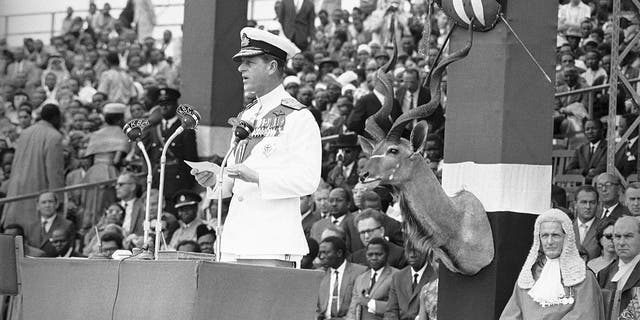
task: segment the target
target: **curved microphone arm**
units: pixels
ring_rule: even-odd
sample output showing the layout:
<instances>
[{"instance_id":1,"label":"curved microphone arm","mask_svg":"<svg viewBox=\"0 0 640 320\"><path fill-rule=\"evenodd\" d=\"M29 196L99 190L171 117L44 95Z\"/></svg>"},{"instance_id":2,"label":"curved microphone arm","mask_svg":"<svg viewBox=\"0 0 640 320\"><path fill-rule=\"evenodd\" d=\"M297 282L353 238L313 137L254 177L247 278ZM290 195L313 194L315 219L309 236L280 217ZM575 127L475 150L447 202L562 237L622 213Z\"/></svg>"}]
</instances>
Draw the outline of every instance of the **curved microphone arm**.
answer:
<instances>
[{"instance_id":1,"label":"curved microphone arm","mask_svg":"<svg viewBox=\"0 0 640 320\"><path fill-rule=\"evenodd\" d=\"M172 141L179 135L184 131L184 127L180 126L166 141L164 145L162 153L160 159L160 170L158 196L158 205L156 222L156 232L154 254L154 259L158 261L158 254L160 246L160 241L162 230L161 225L161 221L163 210L163 196L164 188L165 176L166 154Z\"/></svg>"},{"instance_id":2,"label":"curved microphone arm","mask_svg":"<svg viewBox=\"0 0 640 320\"><path fill-rule=\"evenodd\" d=\"M146 164L147 168L146 183L146 191L145 214L145 219L143 224L144 234L144 242L145 246L148 243L150 231L150 193L152 182L152 178L153 174L150 159L142 141L137 141L136 144L141 151L144 157Z\"/></svg>"}]
</instances>

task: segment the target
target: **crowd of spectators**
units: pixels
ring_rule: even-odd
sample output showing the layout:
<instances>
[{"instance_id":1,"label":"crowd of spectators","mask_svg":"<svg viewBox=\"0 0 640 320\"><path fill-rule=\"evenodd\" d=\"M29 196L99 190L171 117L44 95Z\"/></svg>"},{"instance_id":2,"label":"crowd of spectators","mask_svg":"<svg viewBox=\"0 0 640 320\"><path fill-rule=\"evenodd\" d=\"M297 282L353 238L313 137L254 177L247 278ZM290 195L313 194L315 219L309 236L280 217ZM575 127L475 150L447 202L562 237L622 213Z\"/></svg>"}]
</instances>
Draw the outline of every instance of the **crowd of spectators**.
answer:
<instances>
[{"instance_id":1,"label":"crowd of spectators","mask_svg":"<svg viewBox=\"0 0 640 320\"><path fill-rule=\"evenodd\" d=\"M377 319L436 319L438 262L404 242L400 207L385 188L367 189L357 179L366 159L354 136L363 133L365 120L379 108L384 97L376 86L375 72L391 58L394 41L398 46L398 61L391 72L395 94L392 118L430 100L428 90L420 85L434 65L452 24L447 16L434 4L429 18L427 1L380 1L345 10L329 3L316 8L310 0L275 2L274 20L261 23L249 20L246 25L264 29L291 39L303 51L288 61L283 86L313 113L323 136L338 136L323 146L322 182L314 194L300 198L301 220L311 251L302 262L302 267L328 269L318 296L318 318L354 318L356 313L365 312ZM40 121L49 121L52 110L59 111L63 160L49 171L65 174L61 185L48 185L48 189L87 182L87 172L101 162L93 155L86 156L87 148L98 131L129 119L147 117L156 104L153 93L160 88L179 88L181 42L165 30L162 39L154 40L138 13L146 1L129 1L119 18L111 17L108 3L99 12L93 2L86 17L75 16L70 7L61 32L45 45L41 39L24 39L23 46L10 48L0 40L0 169L3 177L0 192L7 194L10 179L25 179L11 174L22 163L13 161L21 134ZM3 224L4 232L25 235L26 254L34 256L67 256L110 257L115 250L143 248L142 227L145 193L150 192L156 201L157 190L145 190L136 172L142 170L132 145L108 170L118 179L109 201L98 207L87 202L89 191L72 191L64 197L45 192L34 202L38 225ZM607 89L595 94L590 115L587 95L572 95L556 99L553 116L555 137L571 139L574 147L582 144L569 168L595 182L596 189L581 189L574 204L566 202L565 190L554 188L553 203L575 219L579 247L583 248L588 265L596 272L617 257L609 236L613 223L606 218L640 214L640 188L633 185L622 191L619 178L604 173L606 148L602 118L608 113ZM556 92L564 92L606 83L611 66L611 0L589 1L559 1ZM175 208L167 209L162 222L153 221L152 230L162 225L162 242L166 248L212 254L217 235L213 231L218 204L226 214L229 203L205 200L195 190L171 195ZM439 178L444 152L444 119L447 107L445 79L441 101L442 118L433 121L424 156ZM625 87L620 85L618 113L623 114L620 131L632 123L640 110ZM632 136L615 161L625 176L635 173L637 134ZM629 79L639 77L640 57L636 45L620 65ZM639 28L637 14L626 14L620 43L630 43ZM114 118L105 106L115 102L126 107L114 112L120 115ZM343 292L334 285L348 280L353 291ZM422 39L426 20L432 32L427 39ZM244 99L248 102L254 98L247 92ZM64 216L54 208L64 208Z\"/></svg>"},{"instance_id":2,"label":"crowd of spectators","mask_svg":"<svg viewBox=\"0 0 640 320\"><path fill-rule=\"evenodd\" d=\"M128 119L149 117L160 88L178 88L180 84L181 40L166 29L159 40L152 37L155 20L154 8L150 0L129 0L118 16L112 16L110 4L105 2L101 10L90 0L88 12L79 15L69 6L58 33L48 40L25 38L22 45L9 47L5 38L0 40L0 153L0 194L10 197L68 186L114 179L122 173L127 183L85 189L54 195L54 201L66 219L71 220L71 229L62 233L76 240L68 242L73 250L61 253L86 256L100 252L94 244L104 244L96 234L115 229L119 234L118 246L130 248L141 242L135 235L142 235L141 223L144 216L144 203L133 202L144 193L135 174L143 170L141 157L122 133L121 128ZM55 230L42 221L41 196L37 199L7 203L0 214L3 229L24 234L32 255L58 256L49 240ZM44 229L44 237L35 234L40 228Z\"/></svg>"}]
</instances>

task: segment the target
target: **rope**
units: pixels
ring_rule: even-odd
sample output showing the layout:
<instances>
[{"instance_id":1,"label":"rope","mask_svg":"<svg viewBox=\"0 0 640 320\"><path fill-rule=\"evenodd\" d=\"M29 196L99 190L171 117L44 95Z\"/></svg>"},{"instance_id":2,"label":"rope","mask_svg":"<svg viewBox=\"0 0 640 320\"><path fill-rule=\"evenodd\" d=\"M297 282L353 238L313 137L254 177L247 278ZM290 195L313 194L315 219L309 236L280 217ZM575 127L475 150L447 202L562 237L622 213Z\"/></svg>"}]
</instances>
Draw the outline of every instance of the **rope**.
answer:
<instances>
[{"instance_id":1,"label":"rope","mask_svg":"<svg viewBox=\"0 0 640 320\"><path fill-rule=\"evenodd\" d=\"M545 77L548 82L552 84L554 84L553 83L550 77L545 71L541 65L536 59L524 43L517 34L509 23L501 12L500 17L501 19L506 25L513 34L516 39L520 44L528 55Z\"/></svg>"}]
</instances>

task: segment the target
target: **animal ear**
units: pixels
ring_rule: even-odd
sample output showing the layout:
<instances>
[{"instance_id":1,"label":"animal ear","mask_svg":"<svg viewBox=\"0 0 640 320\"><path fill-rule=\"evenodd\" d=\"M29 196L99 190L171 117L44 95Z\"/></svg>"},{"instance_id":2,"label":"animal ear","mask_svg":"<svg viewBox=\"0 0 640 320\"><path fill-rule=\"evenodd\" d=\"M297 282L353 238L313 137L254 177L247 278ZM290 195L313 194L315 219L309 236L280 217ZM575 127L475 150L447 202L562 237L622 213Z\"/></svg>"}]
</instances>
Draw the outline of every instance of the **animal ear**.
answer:
<instances>
[{"instance_id":1,"label":"animal ear","mask_svg":"<svg viewBox=\"0 0 640 320\"><path fill-rule=\"evenodd\" d=\"M374 141L363 136L359 135L358 140L363 152L366 154L364 155L370 156L372 153L375 145Z\"/></svg>"},{"instance_id":2,"label":"animal ear","mask_svg":"<svg viewBox=\"0 0 640 320\"><path fill-rule=\"evenodd\" d=\"M425 146L426 140L428 133L428 126L427 122L423 120L418 123L413 129L410 136L410 141L412 145L413 149L415 153L421 153Z\"/></svg>"}]
</instances>

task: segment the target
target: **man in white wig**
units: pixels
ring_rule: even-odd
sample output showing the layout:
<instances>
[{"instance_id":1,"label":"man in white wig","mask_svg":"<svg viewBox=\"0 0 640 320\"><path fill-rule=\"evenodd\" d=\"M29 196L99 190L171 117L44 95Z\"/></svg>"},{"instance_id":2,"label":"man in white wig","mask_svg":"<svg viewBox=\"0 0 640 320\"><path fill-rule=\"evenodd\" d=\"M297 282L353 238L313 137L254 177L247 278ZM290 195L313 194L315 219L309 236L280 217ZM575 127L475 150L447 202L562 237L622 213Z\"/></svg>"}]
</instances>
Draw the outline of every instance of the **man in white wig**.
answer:
<instances>
[{"instance_id":1,"label":"man in white wig","mask_svg":"<svg viewBox=\"0 0 640 320\"><path fill-rule=\"evenodd\" d=\"M575 241L575 237L571 221L565 213L556 209L552 209L540 215L535 221L533 243L532 247L520 273L512 295L503 312L500 319L543 319L547 320L562 319L600 320L604 318L604 311L601 293L594 275L587 271L584 261L580 258Z\"/></svg>"}]
</instances>

